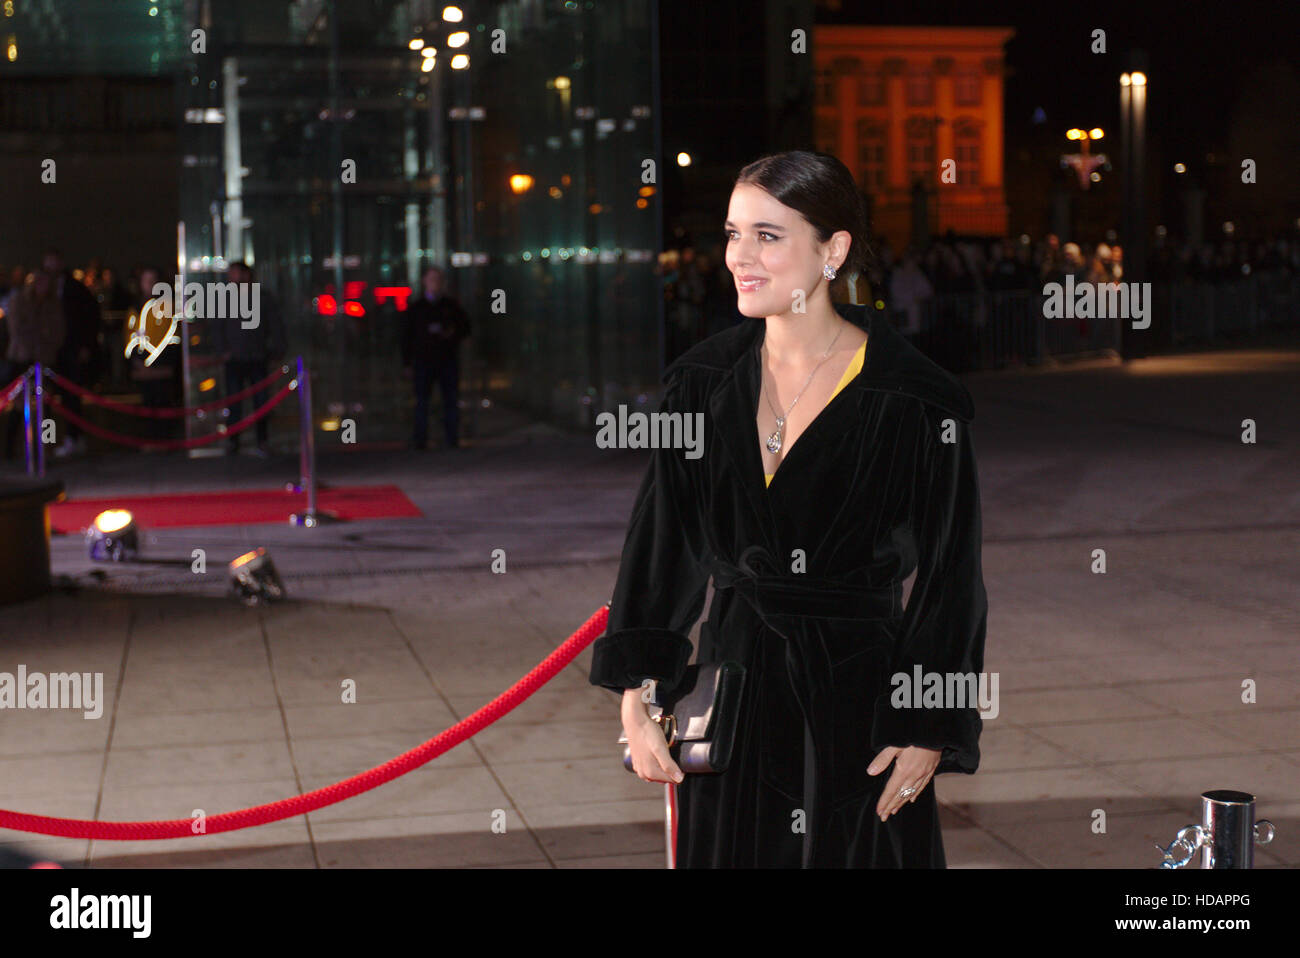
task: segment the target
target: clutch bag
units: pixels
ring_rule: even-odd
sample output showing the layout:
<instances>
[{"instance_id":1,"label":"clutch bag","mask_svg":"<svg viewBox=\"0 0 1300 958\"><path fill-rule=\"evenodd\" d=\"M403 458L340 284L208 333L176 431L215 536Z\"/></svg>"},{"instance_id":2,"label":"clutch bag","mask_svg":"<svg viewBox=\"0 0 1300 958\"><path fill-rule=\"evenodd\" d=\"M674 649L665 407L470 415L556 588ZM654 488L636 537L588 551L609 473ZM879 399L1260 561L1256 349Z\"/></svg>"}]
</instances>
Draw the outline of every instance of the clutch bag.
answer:
<instances>
[{"instance_id":1,"label":"clutch bag","mask_svg":"<svg viewBox=\"0 0 1300 958\"><path fill-rule=\"evenodd\" d=\"M687 666L682 682L670 692L661 693L656 685L656 697L652 704L661 707L661 713L652 717L664 732L671 756L684 773L722 773L730 763L739 721L741 695L745 674L744 666L733 661ZM630 771L634 771L626 735L619 737L619 743L624 744L623 765Z\"/></svg>"}]
</instances>

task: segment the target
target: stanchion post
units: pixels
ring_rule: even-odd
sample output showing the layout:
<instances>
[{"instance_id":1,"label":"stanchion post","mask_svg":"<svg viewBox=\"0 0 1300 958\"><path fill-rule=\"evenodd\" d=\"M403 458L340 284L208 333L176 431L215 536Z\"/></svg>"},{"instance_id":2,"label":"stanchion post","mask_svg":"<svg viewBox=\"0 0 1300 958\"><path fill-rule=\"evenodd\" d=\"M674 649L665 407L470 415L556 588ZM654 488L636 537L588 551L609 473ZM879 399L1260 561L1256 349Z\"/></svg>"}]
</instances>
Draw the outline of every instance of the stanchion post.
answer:
<instances>
[{"instance_id":1,"label":"stanchion post","mask_svg":"<svg viewBox=\"0 0 1300 958\"><path fill-rule=\"evenodd\" d=\"M41 362L37 362L34 366L34 390L36 406L36 416L35 429L43 430L44 417L43 394L43 370ZM36 445L37 475L43 478L45 474L45 446L43 438Z\"/></svg>"},{"instance_id":2,"label":"stanchion post","mask_svg":"<svg viewBox=\"0 0 1300 958\"><path fill-rule=\"evenodd\" d=\"M32 384L31 371L24 372L23 383L23 407L26 473L30 476L34 474L34 460L32 411Z\"/></svg>"},{"instance_id":3,"label":"stanchion post","mask_svg":"<svg viewBox=\"0 0 1300 958\"><path fill-rule=\"evenodd\" d=\"M305 512L293 514L290 521L296 525L309 527L317 525L315 461L310 373L301 355L297 357L297 387L299 394L300 418L300 482L296 492L305 492L307 500Z\"/></svg>"},{"instance_id":4,"label":"stanchion post","mask_svg":"<svg viewBox=\"0 0 1300 958\"><path fill-rule=\"evenodd\" d=\"M316 487L314 441L314 425L312 417L312 404L310 371L304 364L302 385L303 395L302 403L306 413L305 417L304 428L306 438L308 474L307 497L307 512L309 524L315 524L316 518Z\"/></svg>"},{"instance_id":5,"label":"stanchion post","mask_svg":"<svg viewBox=\"0 0 1300 958\"><path fill-rule=\"evenodd\" d=\"M307 441L306 433L310 422L310 410L306 402L307 398L307 390L305 382L305 368L303 357L298 355L296 365L296 377L298 384L299 412L300 450L299 478L298 487L295 491L301 493L305 492L308 484Z\"/></svg>"}]
</instances>

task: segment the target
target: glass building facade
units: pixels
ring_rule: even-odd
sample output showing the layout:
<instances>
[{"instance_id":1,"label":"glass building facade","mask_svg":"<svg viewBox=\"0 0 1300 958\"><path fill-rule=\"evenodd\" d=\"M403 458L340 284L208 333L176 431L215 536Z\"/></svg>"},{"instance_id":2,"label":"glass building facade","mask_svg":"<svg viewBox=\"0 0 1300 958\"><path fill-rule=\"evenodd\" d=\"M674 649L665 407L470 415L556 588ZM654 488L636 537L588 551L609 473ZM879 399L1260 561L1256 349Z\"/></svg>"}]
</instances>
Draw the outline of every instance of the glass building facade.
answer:
<instances>
[{"instance_id":1,"label":"glass building facade","mask_svg":"<svg viewBox=\"0 0 1300 958\"><path fill-rule=\"evenodd\" d=\"M180 261L188 282L222 281L228 261L246 259L279 302L286 322L289 355L302 355L312 371L317 426L353 418L360 442L403 440L409 435L412 399L400 371L401 316L426 264L443 265L451 291L469 311L473 335L462 348L462 428L473 436L477 409L498 400L565 427L587 427L597 412L653 395L661 368L661 300L655 269L659 227L653 1L464 3L462 21L444 19L443 4L307 0L290 4L282 19L237 3L189 6L207 46L180 66ZM200 369L211 346L201 321L188 327L192 369ZM188 402L211 398L211 380L190 376Z\"/></svg>"}]
</instances>

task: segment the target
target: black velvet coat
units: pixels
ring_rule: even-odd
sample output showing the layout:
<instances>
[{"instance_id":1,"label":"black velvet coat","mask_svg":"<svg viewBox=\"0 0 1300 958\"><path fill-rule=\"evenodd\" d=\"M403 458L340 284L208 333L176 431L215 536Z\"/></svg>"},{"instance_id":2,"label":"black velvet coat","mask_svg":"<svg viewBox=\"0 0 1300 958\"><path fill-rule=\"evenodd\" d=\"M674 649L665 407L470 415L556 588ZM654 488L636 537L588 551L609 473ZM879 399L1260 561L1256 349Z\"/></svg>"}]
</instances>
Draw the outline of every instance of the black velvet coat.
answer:
<instances>
[{"instance_id":1,"label":"black velvet coat","mask_svg":"<svg viewBox=\"0 0 1300 958\"><path fill-rule=\"evenodd\" d=\"M679 682L693 652L688 634L701 615L710 575L716 588L707 619L701 626L698 662L734 659L748 668L732 765L722 774L689 774L679 787L678 867L945 867L933 782L883 824L873 810L894 765L873 777L865 769L882 747L915 745L943 750L937 772L976 772L981 721L976 708L893 708L890 677L897 672L981 673L988 605L981 570L981 526L970 395L964 386L912 346L876 311L841 303L834 308L868 332L863 370L830 401L792 445L766 488L756 420L764 320L753 318L697 344L669 366L661 412L704 413L704 453L690 460L682 449L657 449L635 500L605 634L594 643L590 682L620 692L652 677L668 688ZM915 570L916 576L904 610L903 582Z\"/></svg>"}]
</instances>

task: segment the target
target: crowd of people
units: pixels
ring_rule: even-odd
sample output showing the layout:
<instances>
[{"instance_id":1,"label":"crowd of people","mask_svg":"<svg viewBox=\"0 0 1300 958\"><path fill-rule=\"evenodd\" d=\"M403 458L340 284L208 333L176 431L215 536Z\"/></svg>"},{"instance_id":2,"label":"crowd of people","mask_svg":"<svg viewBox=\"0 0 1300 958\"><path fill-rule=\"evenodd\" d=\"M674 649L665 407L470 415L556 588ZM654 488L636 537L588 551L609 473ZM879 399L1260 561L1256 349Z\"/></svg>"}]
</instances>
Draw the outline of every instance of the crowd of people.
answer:
<instances>
[{"instance_id":1,"label":"crowd of people","mask_svg":"<svg viewBox=\"0 0 1300 958\"><path fill-rule=\"evenodd\" d=\"M985 241L938 237L923 247L910 246L898 255L886 238L878 241L868 276L872 300L882 300L895 323L907 336L921 333L922 304L933 296L1041 289L1050 282L1064 283L1072 275L1076 284L1121 282L1124 276L1123 247L1112 239L1095 243L1062 242L1050 233L1035 242L1026 236ZM688 246L667 257L661 273L667 306L670 359L697 341L744 319L735 308L734 283L724 263L721 245L705 253ZM1300 272L1300 242L1281 236L1251 241L1227 238L1217 243L1168 242L1159 237L1148 255L1148 281L1226 283L1260 271Z\"/></svg>"},{"instance_id":2,"label":"crowd of people","mask_svg":"<svg viewBox=\"0 0 1300 958\"><path fill-rule=\"evenodd\" d=\"M144 345L161 343L170 325L170 314L157 304L146 313L156 283L173 281L155 266L138 266L124 285L110 268L93 259L85 269L70 270L58 249L46 250L38 267L0 268L0 388L40 363L85 390L100 392L110 385L120 364L126 363L123 373L146 407L183 406L182 350L172 345L152 357ZM264 378L269 364L283 357L285 346L283 319L274 298L265 290L259 292L259 323L255 330L244 329L238 316L208 321L207 330L217 359L223 367L227 395ZM77 421L59 422L54 456L63 457L86 452L86 439ZM183 431L181 418L150 418L132 432L147 439L174 439ZM11 406L4 432L5 458L13 459L22 428L21 409ZM59 392L59 400L75 417L86 417L84 399L73 390ZM253 269L242 263L231 263L226 278L228 282L253 283ZM255 455L268 455L268 425L265 417L257 421ZM228 453L238 453L240 436L231 434L226 440ZM230 422L242 417L242 402L229 407ZM135 334L145 337L128 355L127 345ZM261 392L253 396L254 406L261 405L265 397Z\"/></svg>"}]
</instances>

